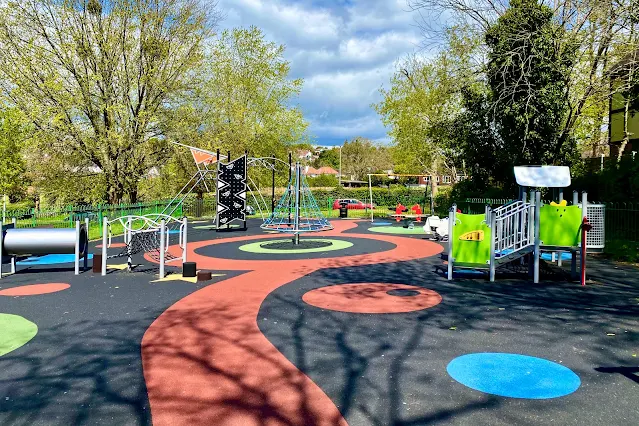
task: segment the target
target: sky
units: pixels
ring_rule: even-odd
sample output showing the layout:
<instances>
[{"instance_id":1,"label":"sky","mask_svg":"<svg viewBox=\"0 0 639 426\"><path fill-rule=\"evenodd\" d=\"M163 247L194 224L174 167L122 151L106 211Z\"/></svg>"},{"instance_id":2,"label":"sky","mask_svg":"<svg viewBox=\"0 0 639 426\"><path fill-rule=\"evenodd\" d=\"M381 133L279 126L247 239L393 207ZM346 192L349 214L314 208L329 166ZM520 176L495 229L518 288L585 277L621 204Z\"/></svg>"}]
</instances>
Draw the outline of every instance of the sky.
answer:
<instances>
[{"instance_id":1,"label":"sky","mask_svg":"<svg viewBox=\"0 0 639 426\"><path fill-rule=\"evenodd\" d=\"M286 45L285 57L291 64L291 78L304 78L304 87L296 101L309 123L309 133L318 145L340 145L347 139L360 136L385 143L389 141L386 130L371 105L382 99L378 89L384 85L387 89L397 61L410 53L419 51L422 40L417 14L411 11L404 0L219 0L218 6L224 17L219 29L254 26L261 28L268 40Z\"/></svg>"}]
</instances>

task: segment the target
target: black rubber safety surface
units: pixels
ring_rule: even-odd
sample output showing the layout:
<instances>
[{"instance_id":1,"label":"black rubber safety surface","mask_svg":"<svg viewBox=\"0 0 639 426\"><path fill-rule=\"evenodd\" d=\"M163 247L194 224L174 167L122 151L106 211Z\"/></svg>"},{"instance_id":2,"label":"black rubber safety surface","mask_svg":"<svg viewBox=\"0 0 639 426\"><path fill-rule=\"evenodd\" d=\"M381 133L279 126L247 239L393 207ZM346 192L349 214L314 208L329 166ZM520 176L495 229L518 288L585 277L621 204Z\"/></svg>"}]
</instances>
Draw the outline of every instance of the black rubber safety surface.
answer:
<instances>
[{"instance_id":1,"label":"black rubber safety surface","mask_svg":"<svg viewBox=\"0 0 639 426\"><path fill-rule=\"evenodd\" d=\"M67 282L72 287L56 293L21 297L0 297L0 312L20 315L38 325L38 334L25 346L0 357L0 425L68 425L83 424L126 425L144 425L151 424L149 407L141 360L141 340L146 330L157 317L172 304L198 289L239 273L236 272L218 272L228 274L208 282L194 284L180 281L149 283L154 277L147 273L114 272L105 277L88 272L75 277L72 272L45 272L34 268L11 277L3 278L0 287L5 288L34 283Z\"/></svg>"},{"instance_id":2,"label":"black rubber safety surface","mask_svg":"<svg viewBox=\"0 0 639 426\"><path fill-rule=\"evenodd\" d=\"M481 278L447 281L433 272L437 257L424 260L321 270L277 289L263 303L256 321L268 339L335 402L351 426L413 426L437 424L468 425L626 425L635 424L639 414L639 269L589 259L589 276L593 281L585 287L569 282L533 284L526 280L500 280L492 284ZM88 272L75 277L69 264L56 267L33 267L0 280L0 288L39 283L66 282L72 287L57 293L20 297L0 297L0 312L20 315L38 325L38 335L26 345L0 358L0 425L151 424L140 354L142 336L152 322L173 303L203 286L235 276L238 272L213 271L227 275L206 283L167 282L153 283L150 273L113 272L104 277ZM484 394L457 383L445 371L450 360L468 353L493 351L524 354L551 360L572 369L582 380L581 388L566 397L548 400L511 399ZM381 282L416 285L436 291L444 298L441 304L427 310L400 314L353 314L319 309L303 302L302 297L307 291L329 285L360 282ZM212 231L189 229L189 241L262 234L258 222L245 232L217 233ZM342 237L354 242L354 253L388 250L380 242L347 237ZM265 258L236 250L241 243L220 243L214 255L240 258L240 254ZM348 250L326 252L328 257L348 255ZM156 268L141 258L142 270ZM396 297L410 299L410 294L397 292Z\"/></svg>"},{"instance_id":3,"label":"black rubber safety surface","mask_svg":"<svg viewBox=\"0 0 639 426\"><path fill-rule=\"evenodd\" d=\"M546 284L534 285L524 280L489 283L482 279L447 281L432 272L432 259L359 267L321 270L274 291L262 304L257 323L269 340L328 394L351 426L386 425L547 425L623 425L635 423L639 415L639 361L633 354L639 354L639 273L634 267L626 271L590 262L599 271L592 277L601 283L582 287L577 283ZM477 352L503 352L529 355L554 361L573 370L581 379L581 386L576 392L560 398L543 400L516 399L496 396L473 390L453 380L445 371L449 362L462 355ZM436 291L444 298L441 304L427 310L398 314L355 314L324 310L305 304L301 297L308 291L330 285L371 281L417 285Z\"/></svg>"}]
</instances>

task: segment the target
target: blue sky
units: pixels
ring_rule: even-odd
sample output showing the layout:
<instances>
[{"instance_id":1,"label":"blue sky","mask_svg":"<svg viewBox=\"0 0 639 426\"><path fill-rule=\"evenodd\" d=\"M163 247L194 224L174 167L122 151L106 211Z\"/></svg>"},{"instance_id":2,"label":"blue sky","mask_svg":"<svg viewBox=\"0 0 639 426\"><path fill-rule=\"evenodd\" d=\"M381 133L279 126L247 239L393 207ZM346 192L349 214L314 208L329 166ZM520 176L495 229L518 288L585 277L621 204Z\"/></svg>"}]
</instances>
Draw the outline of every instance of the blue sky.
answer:
<instances>
[{"instance_id":1,"label":"blue sky","mask_svg":"<svg viewBox=\"0 0 639 426\"><path fill-rule=\"evenodd\" d=\"M380 100L379 89L382 85L388 86L397 60L419 50L422 39L417 23L418 14L410 12L405 0L219 0L219 7L225 16L221 29L254 25L262 29L268 39L286 46L285 58L291 62L291 78L304 78L304 87L297 101L310 125L309 132L320 145L339 145L346 139L362 136L381 141L388 141L386 130L370 104Z\"/></svg>"}]
</instances>

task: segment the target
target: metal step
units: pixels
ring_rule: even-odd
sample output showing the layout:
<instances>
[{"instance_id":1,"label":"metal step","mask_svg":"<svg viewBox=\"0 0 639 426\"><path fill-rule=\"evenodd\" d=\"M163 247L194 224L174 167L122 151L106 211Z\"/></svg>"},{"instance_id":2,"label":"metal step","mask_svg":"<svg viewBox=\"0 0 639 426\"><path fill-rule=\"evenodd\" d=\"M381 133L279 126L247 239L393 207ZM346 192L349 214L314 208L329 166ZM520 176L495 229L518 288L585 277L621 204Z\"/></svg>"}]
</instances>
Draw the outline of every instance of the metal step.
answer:
<instances>
[{"instance_id":1,"label":"metal step","mask_svg":"<svg viewBox=\"0 0 639 426\"><path fill-rule=\"evenodd\" d=\"M507 254L502 256L496 257L495 262L496 267L509 263L522 257L533 252L534 250L534 245L529 245L518 250Z\"/></svg>"}]
</instances>

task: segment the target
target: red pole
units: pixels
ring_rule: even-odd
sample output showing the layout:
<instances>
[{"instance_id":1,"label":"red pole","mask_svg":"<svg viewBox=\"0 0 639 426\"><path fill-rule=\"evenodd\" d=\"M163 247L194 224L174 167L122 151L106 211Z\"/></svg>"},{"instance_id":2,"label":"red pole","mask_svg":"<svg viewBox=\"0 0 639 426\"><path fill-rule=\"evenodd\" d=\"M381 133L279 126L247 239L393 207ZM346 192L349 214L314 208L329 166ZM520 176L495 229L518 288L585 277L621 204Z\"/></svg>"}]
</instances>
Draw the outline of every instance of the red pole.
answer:
<instances>
[{"instance_id":1,"label":"red pole","mask_svg":"<svg viewBox=\"0 0 639 426\"><path fill-rule=\"evenodd\" d=\"M586 277L586 257L587 251L586 247L587 239L587 231L591 230L592 226L588 221L587 217L584 216L582 225L581 254L581 285L585 287Z\"/></svg>"}]
</instances>

